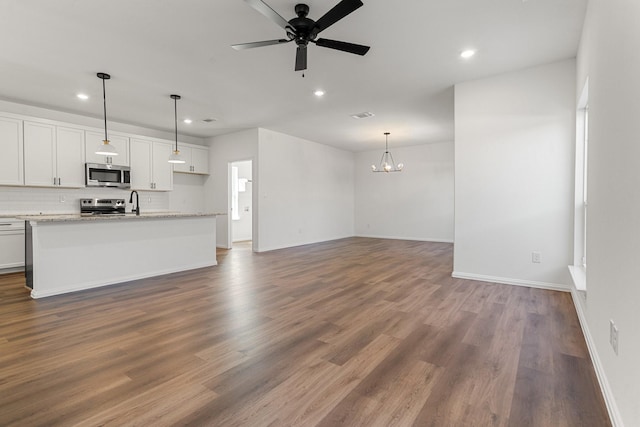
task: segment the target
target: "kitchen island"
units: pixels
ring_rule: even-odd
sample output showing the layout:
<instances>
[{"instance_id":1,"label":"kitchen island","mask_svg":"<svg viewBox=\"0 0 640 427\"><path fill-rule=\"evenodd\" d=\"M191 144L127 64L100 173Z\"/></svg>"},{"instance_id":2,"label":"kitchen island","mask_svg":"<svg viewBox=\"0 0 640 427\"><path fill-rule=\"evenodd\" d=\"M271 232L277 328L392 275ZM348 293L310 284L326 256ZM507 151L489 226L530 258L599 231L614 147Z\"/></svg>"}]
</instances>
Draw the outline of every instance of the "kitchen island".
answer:
<instances>
[{"instance_id":1,"label":"kitchen island","mask_svg":"<svg viewBox=\"0 0 640 427\"><path fill-rule=\"evenodd\" d=\"M32 298L38 298L120 283L176 272L217 265L216 254L216 214L158 212L145 214L107 215L84 216L80 215L45 215L17 216L26 222L26 275Z\"/></svg>"}]
</instances>

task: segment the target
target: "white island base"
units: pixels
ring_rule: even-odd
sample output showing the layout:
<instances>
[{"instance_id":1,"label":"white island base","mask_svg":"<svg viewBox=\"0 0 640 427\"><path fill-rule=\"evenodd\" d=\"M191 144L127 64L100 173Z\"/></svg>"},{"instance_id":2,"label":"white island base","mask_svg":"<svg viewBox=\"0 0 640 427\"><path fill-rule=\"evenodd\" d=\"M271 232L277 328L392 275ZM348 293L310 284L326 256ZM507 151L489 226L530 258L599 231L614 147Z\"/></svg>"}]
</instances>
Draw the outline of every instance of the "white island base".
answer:
<instances>
[{"instance_id":1,"label":"white island base","mask_svg":"<svg viewBox=\"0 0 640 427\"><path fill-rule=\"evenodd\" d=\"M214 214L198 214L158 215L149 215L102 218L84 218L72 215L52 217L23 217L27 222L27 286L32 288L31 295L34 299L176 272L216 265L216 218Z\"/></svg>"}]
</instances>

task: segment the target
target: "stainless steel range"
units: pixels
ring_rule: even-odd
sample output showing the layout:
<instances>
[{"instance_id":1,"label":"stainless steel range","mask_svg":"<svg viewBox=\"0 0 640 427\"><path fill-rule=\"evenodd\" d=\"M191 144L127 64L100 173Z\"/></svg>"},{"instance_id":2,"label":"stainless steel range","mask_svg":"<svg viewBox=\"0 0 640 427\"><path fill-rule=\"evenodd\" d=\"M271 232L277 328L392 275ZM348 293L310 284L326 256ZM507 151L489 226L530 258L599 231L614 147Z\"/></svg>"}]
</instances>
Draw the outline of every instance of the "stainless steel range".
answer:
<instances>
[{"instance_id":1,"label":"stainless steel range","mask_svg":"<svg viewBox=\"0 0 640 427\"><path fill-rule=\"evenodd\" d=\"M99 215L125 215L125 199L102 199L94 198L92 199L80 199L80 211L82 216Z\"/></svg>"}]
</instances>

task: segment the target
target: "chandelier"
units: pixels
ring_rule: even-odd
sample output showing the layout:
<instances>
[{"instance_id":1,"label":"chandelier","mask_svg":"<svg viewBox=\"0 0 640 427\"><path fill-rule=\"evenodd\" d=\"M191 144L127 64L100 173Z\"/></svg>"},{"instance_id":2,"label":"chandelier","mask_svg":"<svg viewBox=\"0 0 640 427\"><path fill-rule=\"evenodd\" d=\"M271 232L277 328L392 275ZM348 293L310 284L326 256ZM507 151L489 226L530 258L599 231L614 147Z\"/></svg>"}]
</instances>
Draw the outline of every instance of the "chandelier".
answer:
<instances>
[{"instance_id":1,"label":"chandelier","mask_svg":"<svg viewBox=\"0 0 640 427\"><path fill-rule=\"evenodd\" d=\"M391 153L389 152L388 147L388 140L389 132L385 132L385 152L383 153L378 166L374 164L371 165L372 172L387 172L385 173L394 172L399 172L403 170L404 165L401 163L396 164Z\"/></svg>"}]
</instances>

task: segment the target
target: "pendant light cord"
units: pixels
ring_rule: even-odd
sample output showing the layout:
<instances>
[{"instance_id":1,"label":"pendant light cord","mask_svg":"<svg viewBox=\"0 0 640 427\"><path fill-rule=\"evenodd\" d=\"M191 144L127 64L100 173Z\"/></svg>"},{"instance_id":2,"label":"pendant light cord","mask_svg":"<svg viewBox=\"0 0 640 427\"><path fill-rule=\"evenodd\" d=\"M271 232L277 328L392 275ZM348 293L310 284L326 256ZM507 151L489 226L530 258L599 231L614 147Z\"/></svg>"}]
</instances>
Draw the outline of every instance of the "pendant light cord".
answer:
<instances>
[{"instance_id":1,"label":"pendant light cord","mask_svg":"<svg viewBox=\"0 0 640 427\"><path fill-rule=\"evenodd\" d=\"M103 88L103 96L104 116L105 136L105 141L108 141L107 128L107 121L106 102L106 95L105 82L105 78L102 78Z\"/></svg>"},{"instance_id":2,"label":"pendant light cord","mask_svg":"<svg viewBox=\"0 0 640 427\"><path fill-rule=\"evenodd\" d=\"M177 153L178 149L178 141L177 122L177 97L175 97L174 100L174 109L175 117L174 115L175 121L175 150Z\"/></svg>"}]
</instances>

